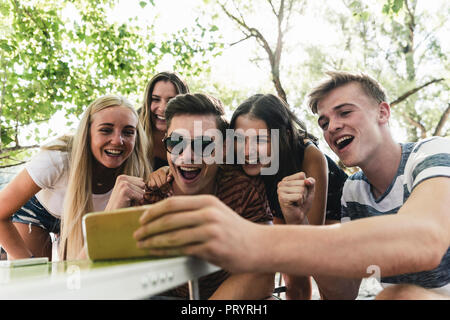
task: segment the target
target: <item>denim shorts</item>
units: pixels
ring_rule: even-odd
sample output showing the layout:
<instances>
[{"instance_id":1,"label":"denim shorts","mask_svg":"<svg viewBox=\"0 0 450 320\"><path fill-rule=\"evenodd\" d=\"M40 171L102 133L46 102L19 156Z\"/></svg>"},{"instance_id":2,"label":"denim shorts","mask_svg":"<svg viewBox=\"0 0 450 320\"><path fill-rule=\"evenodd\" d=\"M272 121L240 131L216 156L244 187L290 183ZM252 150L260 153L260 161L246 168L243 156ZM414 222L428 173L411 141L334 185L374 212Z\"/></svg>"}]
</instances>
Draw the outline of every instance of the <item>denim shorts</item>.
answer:
<instances>
[{"instance_id":1,"label":"denim shorts","mask_svg":"<svg viewBox=\"0 0 450 320\"><path fill-rule=\"evenodd\" d=\"M23 207L13 214L11 218L12 222L22 223L39 227L47 231L52 233L59 234L60 230L60 219L53 216L43 207L34 195Z\"/></svg>"}]
</instances>

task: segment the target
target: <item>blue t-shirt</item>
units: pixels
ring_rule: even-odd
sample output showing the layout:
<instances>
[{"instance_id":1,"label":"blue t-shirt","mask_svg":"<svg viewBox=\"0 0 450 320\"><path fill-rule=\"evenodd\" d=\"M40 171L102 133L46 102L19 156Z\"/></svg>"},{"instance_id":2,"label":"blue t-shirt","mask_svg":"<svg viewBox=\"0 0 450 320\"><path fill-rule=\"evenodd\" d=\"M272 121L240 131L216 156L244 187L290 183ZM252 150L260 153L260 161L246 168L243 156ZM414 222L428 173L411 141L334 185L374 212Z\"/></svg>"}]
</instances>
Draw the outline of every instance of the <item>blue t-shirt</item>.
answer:
<instances>
[{"instance_id":1,"label":"blue t-shirt","mask_svg":"<svg viewBox=\"0 0 450 320\"><path fill-rule=\"evenodd\" d=\"M442 137L432 137L418 142L401 144L402 150L402 158L396 175L385 193L376 200L371 191L371 186L366 176L360 171L350 176L345 183L341 202L342 206L342 219L356 219L397 213L406 201L415 187L424 180L436 177L450 177L450 140ZM450 284L450 247L437 268L433 270L381 278L381 282L394 284L401 283L415 284L427 288L439 288Z\"/></svg>"}]
</instances>

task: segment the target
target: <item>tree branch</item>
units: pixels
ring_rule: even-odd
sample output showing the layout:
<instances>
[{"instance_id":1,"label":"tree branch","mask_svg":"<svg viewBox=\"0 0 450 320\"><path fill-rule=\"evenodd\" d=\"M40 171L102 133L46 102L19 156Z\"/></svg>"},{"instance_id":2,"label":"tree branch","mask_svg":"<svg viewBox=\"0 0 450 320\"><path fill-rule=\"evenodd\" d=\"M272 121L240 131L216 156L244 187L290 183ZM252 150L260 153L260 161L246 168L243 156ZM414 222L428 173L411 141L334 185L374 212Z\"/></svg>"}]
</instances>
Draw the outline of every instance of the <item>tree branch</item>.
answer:
<instances>
[{"instance_id":1,"label":"tree branch","mask_svg":"<svg viewBox=\"0 0 450 320\"><path fill-rule=\"evenodd\" d=\"M445 124L449 117L450 113L450 102L442 115L437 125L433 134L433 136L441 136L441 132L444 127Z\"/></svg>"},{"instance_id":2,"label":"tree branch","mask_svg":"<svg viewBox=\"0 0 450 320\"><path fill-rule=\"evenodd\" d=\"M22 161L14 164L6 165L0 165L0 169L2 169L12 167L18 166L23 164L27 162L26 161Z\"/></svg>"},{"instance_id":3,"label":"tree branch","mask_svg":"<svg viewBox=\"0 0 450 320\"><path fill-rule=\"evenodd\" d=\"M241 19L241 21L245 22L243 23L246 24L245 21L244 17L239 9L239 8L235 1L233 0L232 2L235 9L238 13Z\"/></svg>"},{"instance_id":4,"label":"tree branch","mask_svg":"<svg viewBox=\"0 0 450 320\"><path fill-rule=\"evenodd\" d=\"M412 115L408 114L405 114L404 116L408 121L411 124L420 130L422 139L426 138L427 132L426 128L425 127L420 121L415 121L417 120L413 119Z\"/></svg>"},{"instance_id":5,"label":"tree branch","mask_svg":"<svg viewBox=\"0 0 450 320\"><path fill-rule=\"evenodd\" d=\"M254 35L249 34L251 35L248 35L244 38L235 42L234 42L230 44L229 45L229 46L233 46L239 44L239 43L244 41L252 37Z\"/></svg>"},{"instance_id":6,"label":"tree branch","mask_svg":"<svg viewBox=\"0 0 450 320\"><path fill-rule=\"evenodd\" d=\"M288 32L286 31L290 29L290 21L291 15L293 11L293 7L294 1L292 0L289 3L289 7L287 11L288 14L286 18L285 19L286 23L285 24L285 28L284 26L283 32ZM305 2L302 2L300 7L299 12L303 12L305 4Z\"/></svg>"},{"instance_id":7,"label":"tree branch","mask_svg":"<svg viewBox=\"0 0 450 320\"><path fill-rule=\"evenodd\" d=\"M250 27L245 23L244 19L241 14L241 19L237 18L236 16L229 12L225 6L225 5L220 2L218 2L219 5L228 17L234 21L239 25L250 32Z\"/></svg>"},{"instance_id":8,"label":"tree branch","mask_svg":"<svg viewBox=\"0 0 450 320\"><path fill-rule=\"evenodd\" d=\"M17 145L17 146L6 148L0 150L0 154L6 154L4 153L15 151L29 149L38 148L41 146L39 145L35 145L23 146Z\"/></svg>"},{"instance_id":9,"label":"tree branch","mask_svg":"<svg viewBox=\"0 0 450 320\"><path fill-rule=\"evenodd\" d=\"M413 94L430 85L444 80L445 79L441 78L439 79L434 79L426 83L421 86L415 88L408 91L399 97L395 100L390 103L391 107L392 107L400 103L406 99Z\"/></svg>"},{"instance_id":10,"label":"tree branch","mask_svg":"<svg viewBox=\"0 0 450 320\"><path fill-rule=\"evenodd\" d=\"M13 127L2 127L7 130L9 129L13 129L25 127L29 125L43 122L47 122L51 119L50 118L46 118L44 119L31 121L27 123L24 123L18 124Z\"/></svg>"},{"instance_id":11,"label":"tree branch","mask_svg":"<svg viewBox=\"0 0 450 320\"><path fill-rule=\"evenodd\" d=\"M271 7L272 11L275 16L278 16L278 13L276 11L272 1L271 0L267 0Z\"/></svg>"},{"instance_id":12,"label":"tree branch","mask_svg":"<svg viewBox=\"0 0 450 320\"><path fill-rule=\"evenodd\" d=\"M30 20L34 22L40 31L42 31L42 32L47 39L50 39L50 36L47 30L47 26L43 20L41 18L42 26L40 26L38 21L35 18L30 12L30 11L25 8L23 8L23 11L30 19ZM22 11L20 8L20 5L18 1L16 0L14 0L13 3L19 13Z\"/></svg>"},{"instance_id":13,"label":"tree branch","mask_svg":"<svg viewBox=\"0 0 450 320\"><path fill-rule=\"evenodd\" d=\"M269 43L259 30L248 25L234 2L236 10L240 16L240 18L229 11L224 4L219 1L217 2L226 15L240 27L246 38L235 43L238 43L253 36L259 44L266 52L268 56L271 68L272 78L275 88L279 97L287 102L285 90L282 87L279 75L279 65L282 49L282 36L283 36L281 28L284 14L284 4L285 0L280 1L280 11L277 15L272 2L268 1L272 8L272 10L277 18L278 26L278 35L277 44L275 50L272 50Z\"/></svg>"},{"instance_id":14,"label":"tree branch","mask_svg":"<svg viewBox=\"0 0 450 320\"><path fill-rule=\"evenodd\" d=\"M415 14L416 4L413 4L414 8L412 10L409 5L408 0L405 0L404 2L406 9L407 13L408 11L408 15L410 18L410 23L409 25L410 31L414 32L414 28L416 24L415 23Z\"/></svg>"},{"instance_id":15,"label":"tree branch","mask_svg":"<svg viewBox=\"0 0 450 320\"><path fill-rule=\"evenodd\" d=\"M279 69L279 65L281 58L282 49L283 45L283 37L282 24L284 17L284 0L280 1L279 15L277 15L278 25L278 32L277 43L275 51L275 59L276 67L277 71Z\"/></svg>"}]
</instances>

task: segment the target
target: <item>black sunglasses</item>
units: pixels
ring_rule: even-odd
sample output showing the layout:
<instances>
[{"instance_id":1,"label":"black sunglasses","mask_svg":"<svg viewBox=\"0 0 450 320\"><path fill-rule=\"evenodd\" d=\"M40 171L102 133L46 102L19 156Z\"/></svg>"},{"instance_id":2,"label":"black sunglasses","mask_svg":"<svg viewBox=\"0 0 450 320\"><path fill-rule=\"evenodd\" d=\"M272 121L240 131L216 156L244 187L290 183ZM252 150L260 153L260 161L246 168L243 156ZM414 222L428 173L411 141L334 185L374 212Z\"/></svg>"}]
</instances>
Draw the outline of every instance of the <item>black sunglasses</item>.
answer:
<instances>
[{"instance_id":1,"label":"black sunglasses","mask_svg":"<svg viewBox=\"0 0 450 320\"><path fill-rule=\"evenodd\" d=\"M206 148L211 145L214 145L212 138L207 136L203 136L192 139L187 138L178 134L174 133L164 138L163 141L165 147L168 152L175 155L179 155L184 152L189 144L192 151L193 150L195 154L199 156L203 156L203 153Z\"/></svg>"}]
</instances>

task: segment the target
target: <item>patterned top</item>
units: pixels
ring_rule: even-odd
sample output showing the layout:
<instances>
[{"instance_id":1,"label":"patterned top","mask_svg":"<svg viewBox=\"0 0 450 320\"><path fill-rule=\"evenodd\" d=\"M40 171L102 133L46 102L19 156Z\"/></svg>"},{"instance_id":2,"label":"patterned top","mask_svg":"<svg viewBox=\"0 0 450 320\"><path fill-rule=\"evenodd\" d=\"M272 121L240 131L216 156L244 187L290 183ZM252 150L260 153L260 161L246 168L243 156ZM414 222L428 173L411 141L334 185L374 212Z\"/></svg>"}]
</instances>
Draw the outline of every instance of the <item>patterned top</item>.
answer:
<instances>
[{"instance_id":1,"label":"patterned top","mask_svg":"<svg viewBox=\"0 0 450 320\"><path fill-rule=\"evenodd\" d=\"M220 168L216 177L216 182L217 190L215 195L224 203L241 216L246 219L256 223L264 223L271 222L273 218L266 196L264 184L259 177L249 177L239 169L230 167L225 169ZM203 277L199 278L199 287L200 299L208 299L216 290L230 275L227 271L222 270ZM170 189L166 185L159 190L147 190L145 197L145 204L154 203L168 197L167 193ZM172 296L188 299L188 289L187 284L179 287L162 294Z\"/></svg>"},{"instance_id":2,"label":"patterned top","mask_svg":"<svg viewBox=\"0 0 450 320\"><path fill-rule=\"evenodd\" d=\"M371 186L367 178L361 170L349 177L344 187L342 199L342 218L356 219L381 215L397 213L406 201L416 186L425 180L435 177L450 177L450 139L438 137L432 137L415 143L401 144L402 150L402 158L396 175L385 193L376 200L371 191ZM450 284L450 247L437 268L433 270L381 278L381 281L387 283L411 283L427 288L438 288Z\"/></svg>"}]
</instances>

